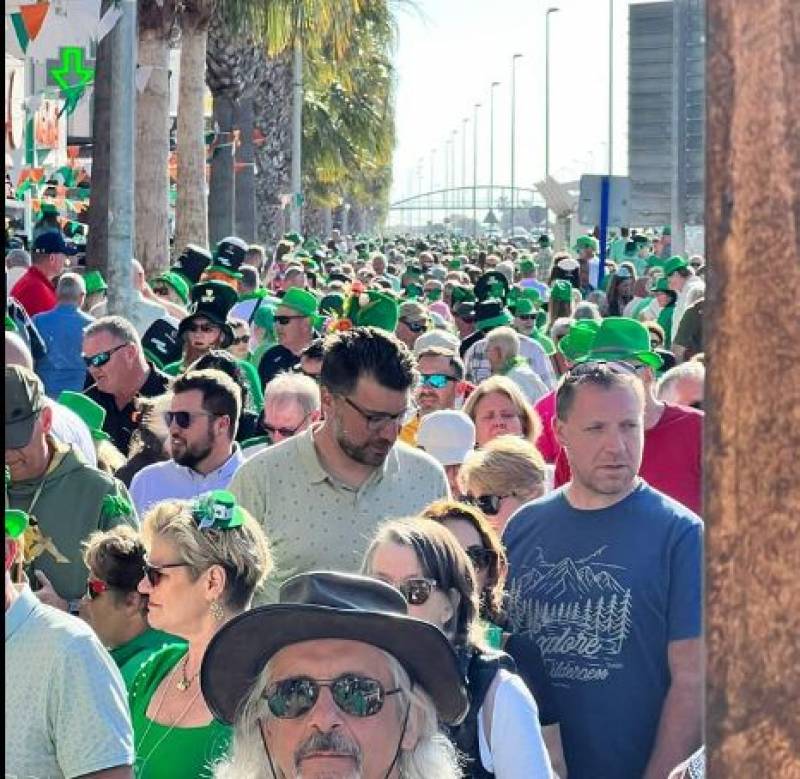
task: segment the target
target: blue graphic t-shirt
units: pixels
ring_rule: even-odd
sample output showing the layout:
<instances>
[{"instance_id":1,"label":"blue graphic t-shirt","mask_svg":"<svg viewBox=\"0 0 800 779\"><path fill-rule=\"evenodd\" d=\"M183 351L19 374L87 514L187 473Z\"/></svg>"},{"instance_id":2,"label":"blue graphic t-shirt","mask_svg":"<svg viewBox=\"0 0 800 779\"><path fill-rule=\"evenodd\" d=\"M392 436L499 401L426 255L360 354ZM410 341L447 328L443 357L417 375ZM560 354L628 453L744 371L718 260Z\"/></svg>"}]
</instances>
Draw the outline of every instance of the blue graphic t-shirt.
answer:
<instances>
[{"instance_id":1,"label":"blue graphic t-shirt","mask_svg":"<svg viewBox=\"0 0 800 779\"><path fill-rule=\"evenodd\" d=\"M570 779L640 779L653 747L662 706L670 681L666 648L670 641L700 637L702 626L702 520L688 509L642 482L631 494L613 506L602 510L577 510L570 505L561 489L524 507L510 520L503 537L509 557L509 628L532 637L539 647L552 685Z\"/></svg>"}]
</instances>

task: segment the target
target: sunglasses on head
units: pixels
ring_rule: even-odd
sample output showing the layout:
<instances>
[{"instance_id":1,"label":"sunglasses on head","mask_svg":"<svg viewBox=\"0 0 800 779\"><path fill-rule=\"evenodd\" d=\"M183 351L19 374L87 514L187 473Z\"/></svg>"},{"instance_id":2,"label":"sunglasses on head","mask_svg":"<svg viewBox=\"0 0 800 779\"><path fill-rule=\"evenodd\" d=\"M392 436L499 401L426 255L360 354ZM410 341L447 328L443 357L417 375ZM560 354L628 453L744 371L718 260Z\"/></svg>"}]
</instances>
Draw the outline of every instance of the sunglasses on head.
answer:
<instances>
[{"instance_id":1,"label":"sunglasses on head","mask_svg":"<svg viewBox=\"0 0 800 779\"><path fill-rule=\"evenodd\" d=\"M444 389L450 382L454 382L458 381L455 377L439 373L432 374L421 374L420 381L421 386L427 386L436 389Z\"/></svg>"},{"instance_id":2,"label":"sunglasses on head","mask_svg":"<svg viewBox=\"0 0 800 779\"><path fill-rule=\"evenodd\" d=\"M339 709L348 715L361 718L373 716L381 711L386 697L400 692L400 688L385 690L380 681L367 677L354 674L345 674L332 680L316 679L308 677L291 677L274 683L263 693L273 716L282 719L293 719L301 717L313 709L319 697L321 688L326 687L330 689L333 700Z\"/></svg>"},{"instance_id":3,"label":"sunglasses on head","mask_svg":"<svg viewBox=\"0 0 800 779\"><path fill-rule=\"evenodd\" d=\"M508 495L482 495L477 497L467 496L466 502L476 506L486 515L493 516L498 514L500 509L501 503L504 498L509 497Z\"/></svg>"},{"instance_id":4,"label":"sunglasses on head","mask_svg":"<svg viewBox=\"0 0 800 779\"><path fill-rule=\"evenodd\" d=\"M475 545L465 549L467 555L472 562L476 570L481 570L488 569L498 561L498 553L494 550Z\"/></svg>"},{"instance_id":5,"label":"sunglasses on head","mask_svg":"<svg viewBox=\"0 0 800 779\"><path fill-rule=\"evenodd\" d=\"M284 325L288 325L292 320L297 319L306 319L307 317L300 315L276 315L272 318L276 324Z\"/></svg>"},{"instance_id":6,"label":"sunglasses on head","mask_svg":"<svg viewBox=\"0 0 800 779\"><path fill-rule=\"evenodd\" d=\"M91 356L82 355L83 360L87 367L98 368L103 366L108 363L114 353L128 345L129 344L120 344L110 349Z\"/></svg>"},{"instance_id":7,"label":"sunglasses on head","mask_svg":"<svg viewBox=\"0 0 800 779\"><path fill-rule=\"evenodd\" d=\"M200 332L208 334L213 332L217 332L221 329L216 325L208 323L193 323L186 328L188 332Z\"/></svg>"},{"instance_id":8,"label":"sunglasses on head","mask_svg":"<svg viewBox=\"0 0 800 779\"><path fill-rule=\"evenodd\" d=\"M404 597L409 605L422 605L427 602L431 595L433 590L438 587L438 583L432 579L421 577L408 579L398 584L394 585L401 593Z\"/></svg>"},{"instance_id":9,"label":"sunglasses on head","mask_svg":"<svg viewBox=\"0 0 800 779\"><path fill-rule=\"evenodd\" d=\"M105 582L101 580L93 578L89 578L87 581L87 586L86 593L91 600L93 600L104 592L110 589L110 586Z\"/></svg>"},{"instance_id":10,"label":"sunglasses on head","mask_svg":"<svg viewBox=\"0 0 800 779\"><path fill-rule=\"evenodd\" d=\"M220 415L209 412L201 411L168 411L163 413L164 421L168 429L174 421L180 429L187 429L192 425L194 418L201 416L214 417Z\"/></svg>"},{"instance_id":11,"label":"sunglasses on head","mask_svg":"<svg viewBox=\"0 0 800 779\"><path fill-rule=\"evenodd\" d=\"M146 576L151 586L156 587L160 582L163 575L163 570L171 568L184 567L188 567L188 563L182 562L178 563L166 564L158 566L152 566L149 562L145 561L143 565L143 575Z\"/></svg>"},{"instance_id":12,"label":"sunglasses on head","mask_svg":"<svg viewBox=\"0 0 800 779\"><path fill-rule=\"evenodd\" d=\"M418 333L422 332L426 330L427 326L425 322L414 322L409 320L403 319L399 319L410 331L414 333Z\"/></svg>"}]
</instances>

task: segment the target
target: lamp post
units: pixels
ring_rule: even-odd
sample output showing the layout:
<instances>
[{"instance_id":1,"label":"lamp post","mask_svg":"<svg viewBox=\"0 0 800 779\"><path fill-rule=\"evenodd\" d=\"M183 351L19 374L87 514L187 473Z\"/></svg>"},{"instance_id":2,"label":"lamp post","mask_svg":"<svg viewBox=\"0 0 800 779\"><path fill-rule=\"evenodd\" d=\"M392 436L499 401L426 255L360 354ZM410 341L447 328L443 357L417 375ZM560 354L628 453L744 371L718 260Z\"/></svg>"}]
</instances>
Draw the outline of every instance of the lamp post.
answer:
<instances>
[{"instance_id":1,"label":"lamp post","mask_svg":"<svg viewBox=\"0 0 800 779\"><path fill-rule=\"evenodd\" d=\"M474 104L473 134L473 174L472 197L473 223L473 237L477 238L478 229L477 214L477 202L476 198L477 182L478 146L478 110L482 104Z\"/></svg>"},{"instance_id":2,"label":"lamp post","mask_svg":"<svg viewBox=\"0 0 800 779\"><path fill-rule=\"evenodd\" d=\"M465 202L466 172L466 132L469 119L470 118L466 117L462 119L462 159L461 166L462 170L461 183L461 190L459 200L459 206L462 212L462 219Z\"/></svg>"},{"instance_id":3,"label":"lamp post","mask_svg":"<svg viewBox=\"0 0 800 779\"><path fill-rule=\"evenodd\" d=\"M451 172L451 179L450 184L451 194L450 198L451 208L451 225L452 223L452 211L457 208L458 200L455 193L456 183L456 156L455 152L458 130L454 129L451 133L451 142L450 146L451 162L450 168Z\"/></svg>"},{"instance_id":4,"label":"lamp post","mask_svg":"<svg viewBox=\"0 0 800 779\"><path fill-rule=\"evenodd\" d=\"M547 9L545 16L545 87L545 181L548 177L550 168L550 154L549 141L550 119L549 111L550 91L549 62L550 32L550 15L560 10L558 7L551 7ZM549 233L549 210L545 201L545 213L546 217L545 226L545 231Z\"/></svg>"},{"instance_id":5,"label":"lamp post","mask_svg":"<svg viewBox=\"0 0 800 779\"><path fill-rule=\"evenodd\" d=\"M489 203L490 213L492 213L494 203L493 196L494 174L494 93L495 87L499 86L501 82L492 82L490 93L490 176Z\"/></svg>"},{"instance_id":6,"label":"lamp post","mask_svg":"<svg viewBox=\"0 0 800 779\"><path fill-rule=\"evenodd\" d=\"M515 81L516 63L518 59L522 57L522 54L514 54L512 58L512 79L511 102L511 205L510 228L510 237L513 238L515 215Z\"/></svg>"},{"instance_id":7,"label":"lamp post","mask_svg":"<svg viewBox=\"0 0 800 779\"><path fill-rule=\"evenodd\" d=\"M450 154L449 147L451 143L451 139L447 138L444 143L443 147L444 161L444 172L443 195L443 204L444 208L443 221L447 216L447 211L449 207L449 191L450 169Z\"/></svg>"},{"instance_id":8,"label":"lamp post","mask_svg":"<svg viewBox=\"0 0 800 779\"><path fill-rule=\"evenodd\" d=\"M430 221L431 229L432 231L434 220L433 194L434 190L434 176L435 160L436 148L431 148L430 175L429 199L430 211Z\"/></svg>"},{"instance_id":9,"label":"lamp post","mask_svg":"<svg viewBox=\"0 0 800 779\"><path fill-rule=\"evenodd\" d=\"M421 204L421 197L423 189L423 174L424 158L420 157L418 161L417 173L418 179L418 184L417 193L418 197L416 210L419 211ZM419 222L422 223L422 214L419 212Z\"/></svg>"}]
</instances>

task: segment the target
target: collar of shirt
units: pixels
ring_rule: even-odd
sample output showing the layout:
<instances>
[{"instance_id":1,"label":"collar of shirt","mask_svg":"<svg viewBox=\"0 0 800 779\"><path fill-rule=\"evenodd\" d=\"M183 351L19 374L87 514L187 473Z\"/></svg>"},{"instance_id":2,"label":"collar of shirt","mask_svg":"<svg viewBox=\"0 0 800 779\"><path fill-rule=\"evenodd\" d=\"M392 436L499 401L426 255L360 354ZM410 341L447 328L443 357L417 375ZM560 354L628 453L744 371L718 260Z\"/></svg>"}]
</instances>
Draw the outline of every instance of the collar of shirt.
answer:
<instances>
[{"instance_id":1,"label":"collar of shirt","mask_svg":"<svg viewBox=\"0 0 800 779\"><path fill-rule=\"evenodd\" d=\"M19 590L16 598L5 614L5 638L6 644L14 634L28 619L41 604L35 594L31 591L28 585L23 585Z\"/></svg>"},{"instance_id":2,"label":"collar of shirt","mask_svg":"<svg viewBox=\"0 0 800 779\"><path fill-rule=\"evenodd\" d=\"M238 468L246 459L240 446L237 442L234 442L234 450L230 457L221 465L216 469L206 474L202 474L192 468L173 462L177 469L193 479L207 480L208 479L232 479L235 472Z\"/></svg>"}]
</instances>

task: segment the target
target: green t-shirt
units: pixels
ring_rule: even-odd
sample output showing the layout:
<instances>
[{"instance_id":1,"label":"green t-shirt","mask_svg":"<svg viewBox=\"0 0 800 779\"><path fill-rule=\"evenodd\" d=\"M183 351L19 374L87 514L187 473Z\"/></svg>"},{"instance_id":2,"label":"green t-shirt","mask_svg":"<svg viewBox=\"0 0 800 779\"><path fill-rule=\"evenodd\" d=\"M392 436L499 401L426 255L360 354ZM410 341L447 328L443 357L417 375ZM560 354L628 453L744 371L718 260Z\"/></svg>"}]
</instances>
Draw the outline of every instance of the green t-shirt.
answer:
<instances>
[{"instance_id":1,"label":"green t-shirt","mask_svg":"<svg viewBox=\"0 0 800 779\"><path fill-rule=\"evenodd\" d=\"M215 719L205 726L191 727L174 727L154 722L147 717L147 709L159 685L183 658L186 652L185 644L165 647L153 655L143 666L130 687L129 699L136 759L134 769L136 779L210 779L213 775L213 765L228 753L233 729ZM195 679L194 684L185 694L192 697L196 692L199 679Z\"/></svg>"},{"instance_id":2,"label":"green t-shirt","mask_svg":"<svg viewBox=\"0 0 800 779\"><path fill-rule=\"evenodd\" d=\"M186 643L182 640L174 636L152 628L148 628L142 633L130 641L109 651L111 656L119 668L127 689L130 690L133 681L139 671L147 660L164 647L170 645L181 645L185 647Z\"/></svg>"},{"instance_id":3,"label":"green t-shirt","mask_svg":"<svg viewBox=\"0 0 800 779\"><path fill-rule=\"evenodd\" d=\"M237 360L237 363L248 386L248 409L260 414L263 408L264 397L257 369L248 360ZM174 376L178 376L185 368L182 360L167 365L163 370L167 375Z\"/></svg>"}]
</instances>

